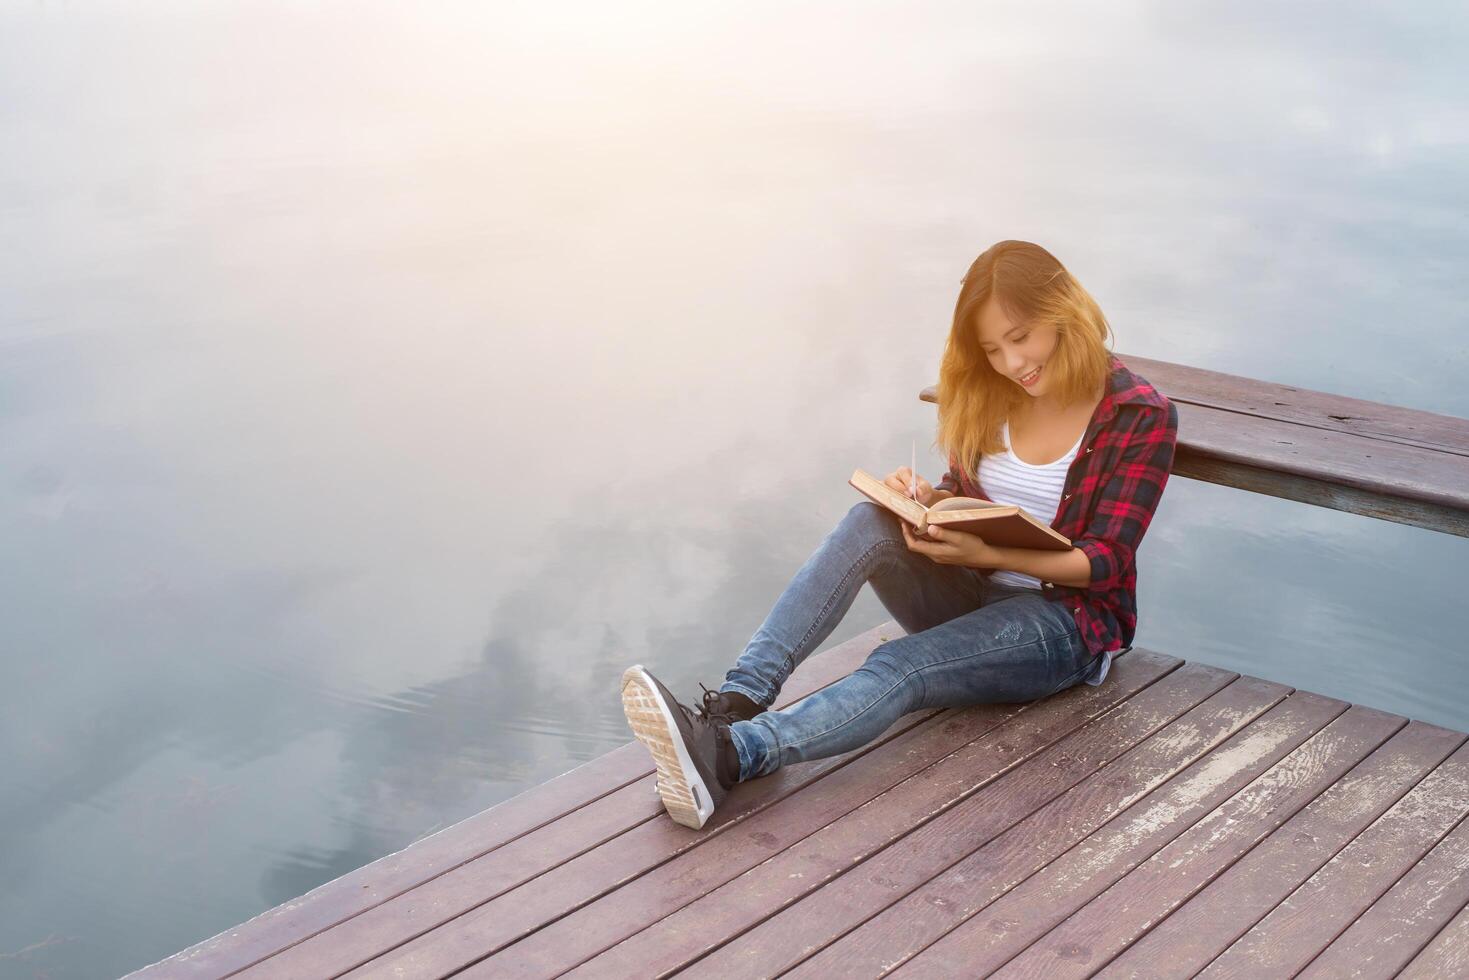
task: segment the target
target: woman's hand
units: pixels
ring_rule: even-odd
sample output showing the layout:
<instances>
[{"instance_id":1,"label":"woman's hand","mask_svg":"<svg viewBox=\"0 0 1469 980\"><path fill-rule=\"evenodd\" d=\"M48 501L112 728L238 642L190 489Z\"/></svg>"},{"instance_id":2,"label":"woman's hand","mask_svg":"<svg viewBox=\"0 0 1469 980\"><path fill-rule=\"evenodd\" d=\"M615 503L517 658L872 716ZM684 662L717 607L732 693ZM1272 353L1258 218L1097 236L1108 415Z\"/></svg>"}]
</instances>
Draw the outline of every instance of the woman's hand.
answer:
<instances>
[{"instance_id":1,"label":"woman's hand","mask_svg":"<svg viewBox=\"0 0 1469 980\"><path fill-rule=\"evenodd\" d=\"M884 477L883 484L897 491L906 496L910 496L910 480L913 476L913 471L908 467L902 467ZM927 480L920 476L916 478L918 502L926 507L929 506L934 490Z\"/></svg>"},{"instance_id":2,"label":"woman's hand","mask_svg":"<svg viewBox=\"0 0 1469 980\"><path fill-rule=\"evenodd\" d=\"M999 551L982 539L979 535L929 524L927 528L928 537L918 537L906 520L898 519L909 550L925 555L937 563L960 565L977 568L989 568L998 567Z\"/></svg>"}]
</instances>

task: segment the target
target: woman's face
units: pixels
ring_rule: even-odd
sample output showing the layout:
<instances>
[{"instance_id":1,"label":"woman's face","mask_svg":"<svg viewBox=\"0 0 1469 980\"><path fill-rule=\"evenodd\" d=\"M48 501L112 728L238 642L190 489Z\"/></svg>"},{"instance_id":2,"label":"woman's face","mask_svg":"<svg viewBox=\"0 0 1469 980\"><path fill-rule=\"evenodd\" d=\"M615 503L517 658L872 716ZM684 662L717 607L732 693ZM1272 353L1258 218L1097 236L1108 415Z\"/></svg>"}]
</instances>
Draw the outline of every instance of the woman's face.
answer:
<instances>
[{"instance_id":1,"label":"woman's face","mask_svg":"<svg viewBox=\"0 0 1469 980\"><path fill-rule=\"evenodd\" d=\"M1015 384L1032 397L1040 397L1048 391L1050 381L1044 366L1058 344L1059 334L1053 325L1032 326L1012 321L1001 304L990 298L981 309L977 321L980 344L995 371ZM1020 379L1034 374L1039 368L1041 372L1023 384Z\"/></svg>"}]
</instances>

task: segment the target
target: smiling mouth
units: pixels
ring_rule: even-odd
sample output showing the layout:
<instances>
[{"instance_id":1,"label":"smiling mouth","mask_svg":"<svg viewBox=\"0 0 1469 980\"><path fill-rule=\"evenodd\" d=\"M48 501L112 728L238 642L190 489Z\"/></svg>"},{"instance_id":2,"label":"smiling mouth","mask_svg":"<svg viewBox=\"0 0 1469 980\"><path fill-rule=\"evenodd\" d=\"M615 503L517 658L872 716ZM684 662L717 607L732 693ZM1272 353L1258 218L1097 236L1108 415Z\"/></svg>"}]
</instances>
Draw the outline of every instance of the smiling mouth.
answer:
<instances>
[{"instance_id":1,"label":"smiling mouth","mask_svg":"<svg viewBox=\"0 0 1469 980\"><path fill-rule=\"evenodd\" d=\"M1023 384L1034 380L1038 375L1042 368L1039 367L1029 374L1018 379L1019 382Z\"/></svg>"}]
</instances>

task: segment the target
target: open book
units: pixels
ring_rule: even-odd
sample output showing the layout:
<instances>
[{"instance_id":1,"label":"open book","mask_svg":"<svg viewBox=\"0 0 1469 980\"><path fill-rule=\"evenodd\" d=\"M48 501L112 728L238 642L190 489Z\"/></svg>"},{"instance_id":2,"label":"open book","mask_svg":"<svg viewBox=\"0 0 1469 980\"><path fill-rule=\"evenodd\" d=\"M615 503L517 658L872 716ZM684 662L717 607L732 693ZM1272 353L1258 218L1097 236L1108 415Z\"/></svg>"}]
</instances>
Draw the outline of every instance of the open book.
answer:
<instances>
[{"instance_id":1,"label":"open book","mask_svg":"<svg viewBox=\"0 0 1469 980\"><path fill-rule=\"evenodd\" d=\"M914 526L918 535L925 535L929 524L980 535L987 543L997 546L1068 551L1072 546L1069 540L1018 506L1000 504L971 497L949 497L927 508L914 499L885 485L881 480L858 468L848 483L866 496Z\"/></svg>"}]
</instances>

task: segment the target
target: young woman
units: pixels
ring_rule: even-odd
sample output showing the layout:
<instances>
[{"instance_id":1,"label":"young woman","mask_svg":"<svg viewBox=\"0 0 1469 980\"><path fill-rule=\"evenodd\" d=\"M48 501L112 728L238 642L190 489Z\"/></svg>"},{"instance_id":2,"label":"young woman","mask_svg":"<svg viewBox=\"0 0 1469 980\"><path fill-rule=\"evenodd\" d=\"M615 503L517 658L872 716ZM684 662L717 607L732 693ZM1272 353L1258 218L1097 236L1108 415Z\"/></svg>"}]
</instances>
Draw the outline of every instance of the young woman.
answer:
<instances>
[{"instance_id":1,"label":"young woman","mask_svg":"<svg viewBox=\"0 0 1469 980\"><path fill-rule=\"evenodd\" d=\"M1172 404L1108 350L1109 325L1093 298L1048 251L1033 243L1003 240L978 256L963 281L939 374L938 444L949 454L949 470L936 488L903 467L885 476L886 484L907 493L913 476L918 500L926 505L955 494L1021 506L1034 515L1055 515L1051 526L1074 543L1067 552L995 547L974 534L936 528L920 539L908 524L869 500L856 503L800 569L716 692L705 689L701 710L684 706L640 664L624 671L621 695L630 726L655 757L658 793L675 822L701 828L735 783L769 774L784 764L842 754L873 740L905 713L923 709L1039 699L1083 682L1101 684L1115 652L1130 648L1136 627L1135 554L1171 474L1178 413ZM833 631L866 581L908 635L882 644L852 673L783 710L767 711L790 673Z\"/></svg>"}]
</instances>

